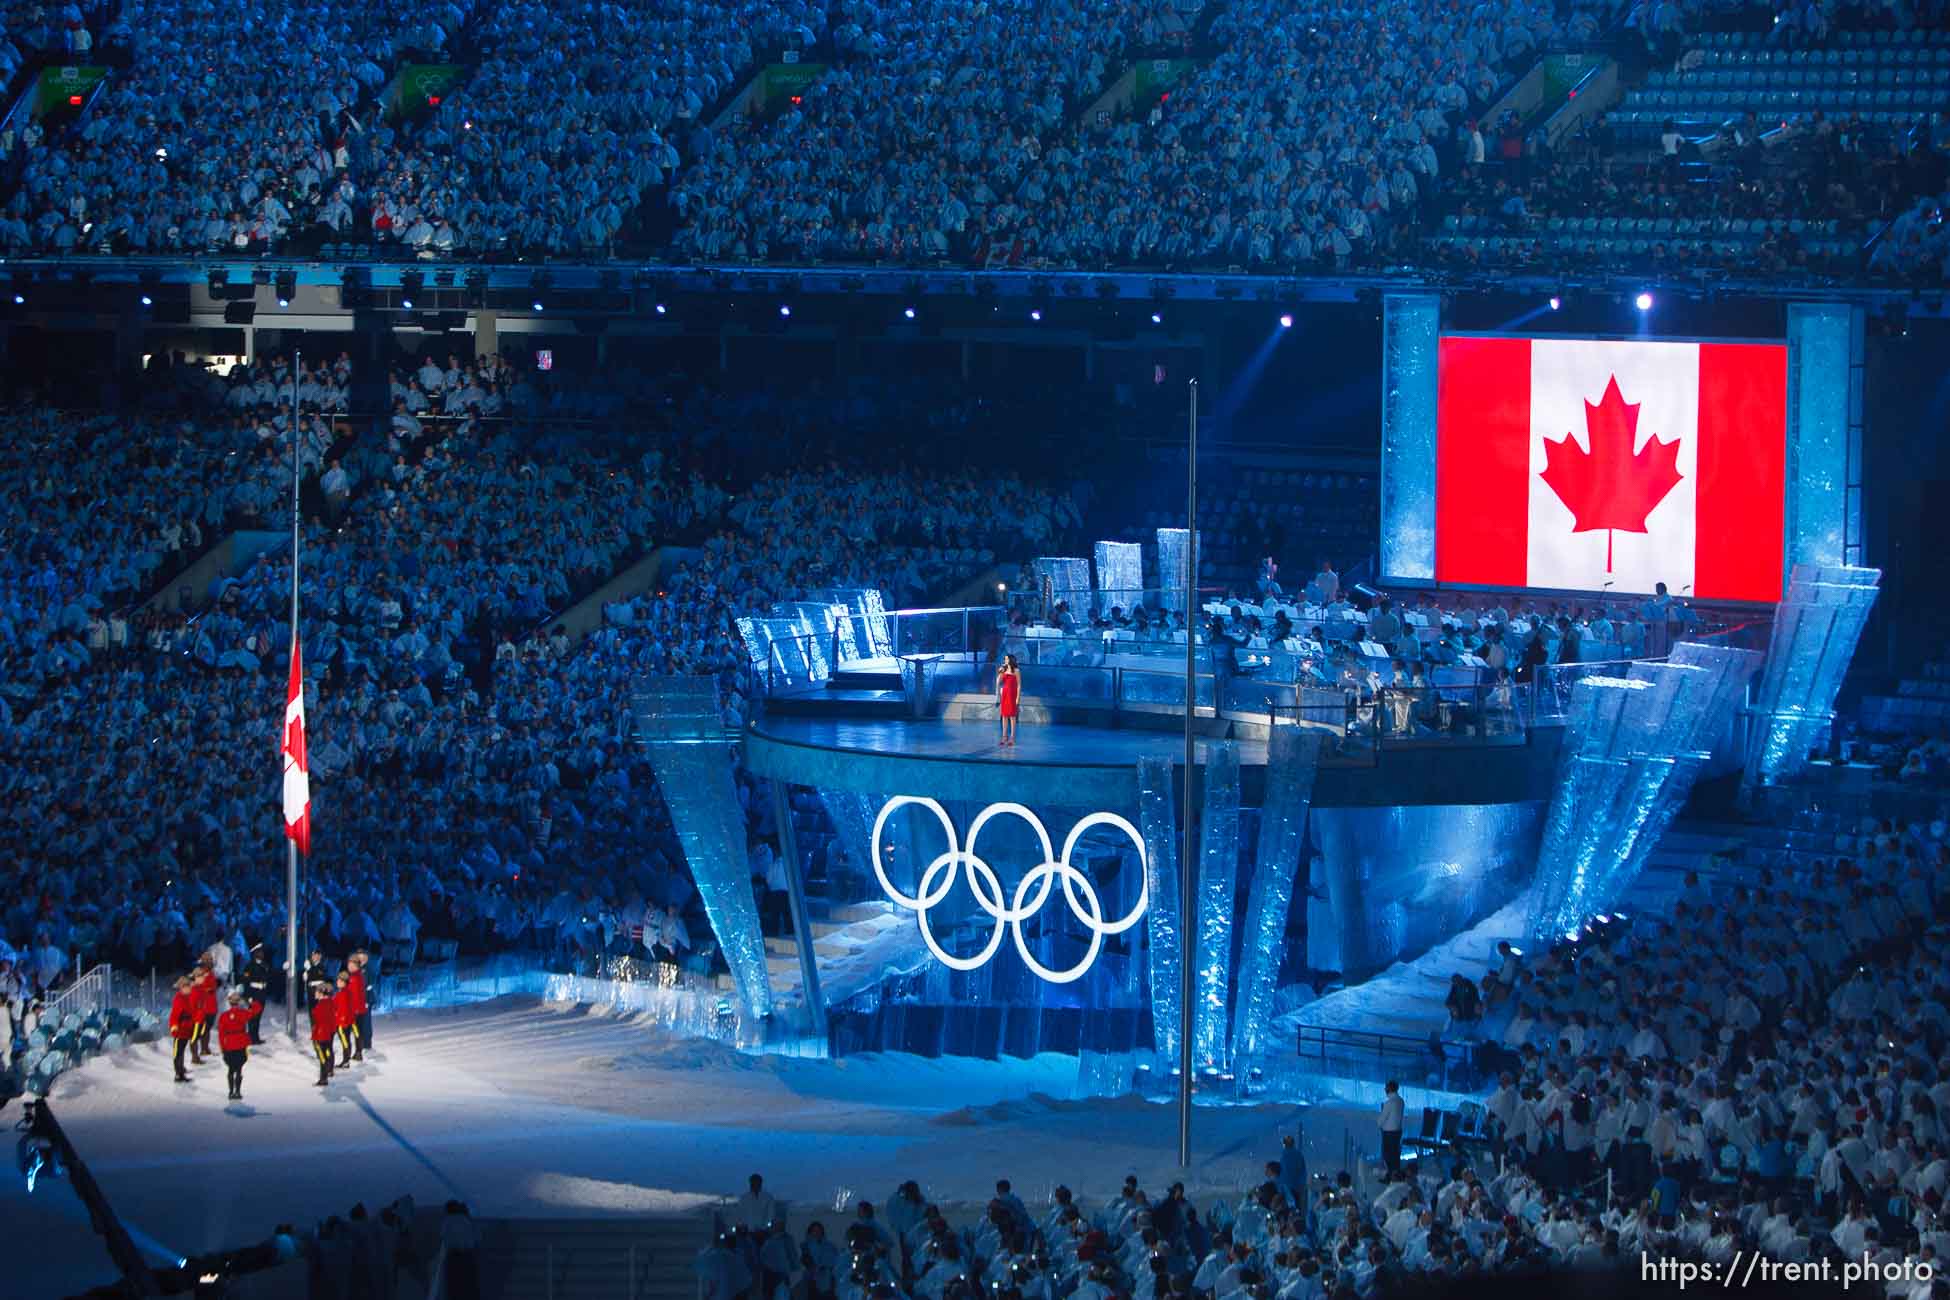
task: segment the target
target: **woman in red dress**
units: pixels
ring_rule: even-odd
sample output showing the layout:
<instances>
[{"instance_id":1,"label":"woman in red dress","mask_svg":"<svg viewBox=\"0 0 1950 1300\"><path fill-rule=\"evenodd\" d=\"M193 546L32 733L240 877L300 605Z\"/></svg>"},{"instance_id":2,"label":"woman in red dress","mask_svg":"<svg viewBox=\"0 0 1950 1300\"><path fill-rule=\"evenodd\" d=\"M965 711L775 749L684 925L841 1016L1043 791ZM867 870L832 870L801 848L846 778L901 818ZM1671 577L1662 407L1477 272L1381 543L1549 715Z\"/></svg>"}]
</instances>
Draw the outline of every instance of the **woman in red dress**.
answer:
<instances>
[{"instance_id":1,"label":"woman in red dress","mask_svg":"<svg viewBox=\"0 0 1950 1300\"><path fill-rule=\"evenodd\" d=\"M1003 666L998 671L997 686L1002 734L1001 745L1012 747L1015 743L1015 732L1019 706L1021 675L1014 654L1006 654Z\"/></svg>"}]
</instances>

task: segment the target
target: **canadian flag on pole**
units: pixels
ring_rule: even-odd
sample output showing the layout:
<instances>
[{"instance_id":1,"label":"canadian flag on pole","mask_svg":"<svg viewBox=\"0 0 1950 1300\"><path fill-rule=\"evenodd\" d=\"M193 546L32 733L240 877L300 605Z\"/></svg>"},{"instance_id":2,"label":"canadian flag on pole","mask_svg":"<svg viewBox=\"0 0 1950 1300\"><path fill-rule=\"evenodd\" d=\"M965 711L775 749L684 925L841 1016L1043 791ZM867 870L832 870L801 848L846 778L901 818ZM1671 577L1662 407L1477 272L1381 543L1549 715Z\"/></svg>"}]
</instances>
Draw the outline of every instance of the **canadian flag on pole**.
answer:
<instances>
[{"instance_id":1,"label":"canadian flag on pole","mask_svg":"<svg viewBox=\"0 0 1950 1300\"><path fill-rule=\"evenodd\" d=\"M301 854L308 854L310 822L310 805L303 702L303 679L299 646L294 638L291 652L289 678L281 745L283 773L282 802L287 837L293 841Z\"/></svg>"},{"instance_id":2,"label":"canadian flag on pole","mask_svg":"<svg viewBox=\"0 0 1950 1300\"><path fill-rule=\"evenodd\" d=\"M1645 593L1664 581L1673 594L1742 601L1776 601L1780 597L1784 496L1786 350L1783 345L1452 336L1441 339L1438 411L1436 578L1446 583Z\"/></svg>"}]
</instances>

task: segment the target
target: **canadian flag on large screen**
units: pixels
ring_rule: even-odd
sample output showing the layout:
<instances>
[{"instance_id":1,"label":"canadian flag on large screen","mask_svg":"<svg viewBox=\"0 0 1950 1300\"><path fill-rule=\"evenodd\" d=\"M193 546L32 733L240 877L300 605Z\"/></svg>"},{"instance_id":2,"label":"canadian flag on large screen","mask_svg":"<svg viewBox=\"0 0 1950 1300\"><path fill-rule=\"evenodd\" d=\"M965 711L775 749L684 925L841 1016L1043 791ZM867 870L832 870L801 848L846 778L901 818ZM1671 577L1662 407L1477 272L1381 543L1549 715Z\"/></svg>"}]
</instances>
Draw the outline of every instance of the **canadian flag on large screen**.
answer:
<instances>
[{"instance_id":1,"label":"canadian flag on large screen","mask_svg":"<svg viewBox=\"0 0 1950 1300\"><path fill-rule=\"evenodd\" d=\"M1663 580L1674 594L1712 599L1774 601L1780 597L1784 484L1786 348L1781 345L1449 336L1441 340L1438 413L1436 578L1439 582L1646 593Z\"/></svg>"}]
</instances>

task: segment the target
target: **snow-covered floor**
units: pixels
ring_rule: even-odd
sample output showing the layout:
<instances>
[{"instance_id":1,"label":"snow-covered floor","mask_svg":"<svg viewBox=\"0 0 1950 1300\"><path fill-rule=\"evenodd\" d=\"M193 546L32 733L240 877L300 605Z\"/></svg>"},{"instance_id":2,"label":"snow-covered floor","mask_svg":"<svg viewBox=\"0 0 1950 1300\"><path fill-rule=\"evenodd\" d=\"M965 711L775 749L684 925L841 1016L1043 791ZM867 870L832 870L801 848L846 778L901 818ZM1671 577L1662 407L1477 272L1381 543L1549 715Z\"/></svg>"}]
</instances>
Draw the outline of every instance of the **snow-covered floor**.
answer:
<instances>
[{"instance_id":1,"label":"snow-covered floor","mask_svg":"<svg viewBox=\"0 0 1950 1300\"><path fill-rule=\"evenodd\" d=\"M1071 1101L1077 1063L1061 1056L994 1062L873 1054L834 1061L751 1055L589 1009L514 997L454 1010L401 1012L379 1019L376 1056L318 1090L308 1044L277 1039L249 1063L243 1103L226 1104L221 1064L202 1066L191 1085L172 1084L165 1044L147 1044L97 1059L57 1080L51 1105L139 1245L160 1258L258 1242L280 1221L308 1226L361 1200L373 1208L409 1191L423 1204L458 1196L485 1217L681 1212L741 1189L749 1172L763 1171L771 1191L798 1206L830 1205L843 1196L879 1201L910 1176L942 1202L983 1203L998 1176L1009 1176L1025 1198L1044 1198L1059 1180L1088 1195L1110 1195L1128 1172L1159 1188L1177 1176L1175 1109L1132 1098ZM0 1297L62 1295L111 1279L114 1270L69 1185L46 1180L30 1198L18 1176L0 1178L0 1219L17 1248L0 1274ZM1236 1191L1301 1123L1314 1167L1339 1167L1346 1130L1372 1146L1371 1111L1323 1107L1202 1107L1195 1116L1193 1192Z\"/></svg>"}]
</instances>

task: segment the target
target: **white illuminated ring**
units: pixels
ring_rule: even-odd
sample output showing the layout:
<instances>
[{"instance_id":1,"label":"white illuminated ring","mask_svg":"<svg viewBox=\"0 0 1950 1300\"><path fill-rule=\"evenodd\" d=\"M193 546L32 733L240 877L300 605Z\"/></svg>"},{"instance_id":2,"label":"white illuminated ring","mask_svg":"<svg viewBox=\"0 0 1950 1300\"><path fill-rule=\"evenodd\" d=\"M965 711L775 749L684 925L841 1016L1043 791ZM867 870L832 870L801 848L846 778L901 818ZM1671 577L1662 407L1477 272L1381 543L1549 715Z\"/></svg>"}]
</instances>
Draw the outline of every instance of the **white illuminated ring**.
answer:
<instances>
[{"instance_id":1,"label":"white illuminated ring","mask_svg":"<svg viewBox=\"0 0 1950 1300\"><path fill-rule=\"evenodd\" d=\"M971 971L986 965L999 949L1007 928L1022 962L1046 982L1067 983L1080 979L1094 964L1105 936L1122 933L1135 925L1148 908L1148 866L1143 839L1137 828L1118 814L1099 811L1081 818L1068 834L1058 860L1046 829L1032 810L1015 802L998 802L985 807L971 823L965 850L947 811L934 798L900 795L887 800L874 821L871 843L873 871L887 898L902 909L915 912L924 942L936 958L954 970ZM1071 864L1072 853L1085 832L1097 825L1112 826L1128 836L1137 849L1141 886L1138 900L1127 916L1106 923L1101 901L1088 877ZM913 896L905 894L891 883L881 857L882 834L892 812L910 803L932 811L943 827L948 847L922 871ZM1082 958L1075 966L1056 970L1042 965L1030 952L1021 923L1041 910L1059 879L1067 905L1090 932L1090 941ZM996 870L975 852L980 833L991 819L1007 814L1027 822L1039 841L1044 860L1027 872L1008 900ZM952 891L965 864L976 904L994 920L994 929L980 952L964 958L946 950L933 933L928 914Z\"/></svg>"}]
</instances>

